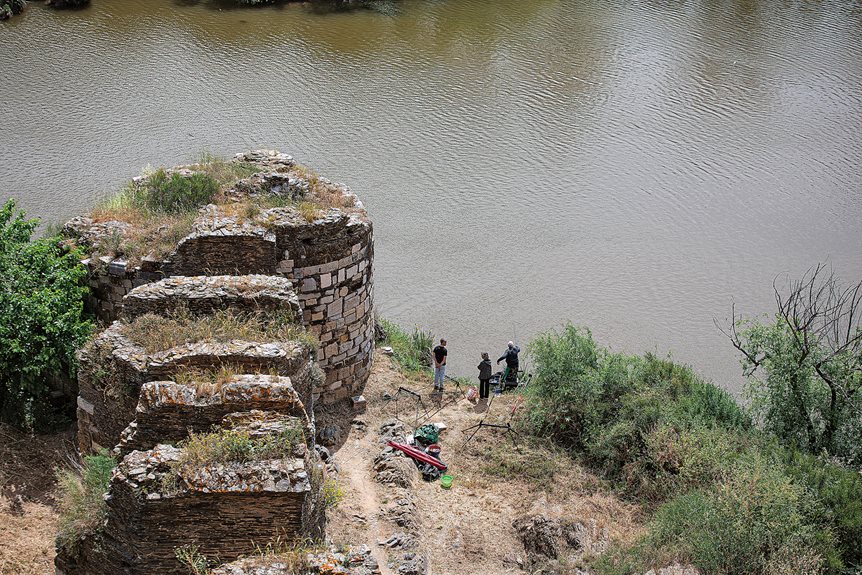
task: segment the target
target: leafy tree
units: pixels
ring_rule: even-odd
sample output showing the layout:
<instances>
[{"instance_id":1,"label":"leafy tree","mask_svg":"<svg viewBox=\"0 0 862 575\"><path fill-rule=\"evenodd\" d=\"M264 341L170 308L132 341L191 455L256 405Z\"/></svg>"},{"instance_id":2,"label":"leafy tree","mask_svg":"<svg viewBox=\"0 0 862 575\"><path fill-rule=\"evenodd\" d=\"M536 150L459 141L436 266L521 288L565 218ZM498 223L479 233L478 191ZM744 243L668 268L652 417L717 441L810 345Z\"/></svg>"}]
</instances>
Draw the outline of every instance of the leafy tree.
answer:
<instances>
[{"instance_id":1,"label":"leafy tree","mask_svg":"<svg viewBox=\"0 0 862 575\"><path fill-rule=\"evenodd\" d=\"M0 343L0 418L16 425L32 429L45 423L50 412L48 398L52 381L66 377L74 377L77 350L90 333L91 324L83 318L83 302L87 289L83 281L87 271L80 263L80 255L56 237L31 240L39 220L25 218L25 214L17 210L13 200L8 200L0 211Z\"/></svg>"},{"instance_id":2,"label":"leafy tree","mask_svg":"<svg viewBox=\"0 0 862 575\"><path fill-rule=\"evenodd\" d=\"M783 291L773 285L778 311L770 324L734 316L729 330L723 330L743 356L742 361L754 410L766 429L785 443L815 453L826 453L843 459L851 465L862 465L862 334L862 282L844 288L824 265L819 265Z\"/></svg>"}]
</instances>

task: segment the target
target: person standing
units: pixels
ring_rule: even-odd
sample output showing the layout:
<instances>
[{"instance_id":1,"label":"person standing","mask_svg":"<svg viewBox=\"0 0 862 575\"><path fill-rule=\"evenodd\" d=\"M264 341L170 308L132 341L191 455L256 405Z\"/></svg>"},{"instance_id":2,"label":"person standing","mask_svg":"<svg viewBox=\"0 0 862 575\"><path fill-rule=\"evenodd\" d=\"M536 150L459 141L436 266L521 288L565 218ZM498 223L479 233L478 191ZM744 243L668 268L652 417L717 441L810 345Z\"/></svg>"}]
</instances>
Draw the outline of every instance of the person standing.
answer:
<instances>
[{"instance_id":1,"label":"person standing","mask_svg":"<svg viewBox=\"0 0 862 575\"><path fill-rule=\"evenodd\" d=\"M518 355L520 351L520 347L515 345L513 341L509 341L507 345L507 349L501 357L497 361L498 364L505 359L506 363L506 370L504 374L503 381L517 381L517 376L519 368L519 359Z\"/></svg>"},{"instance_id":2,"label":"person standing","mask_svg":"<svg viewBox=\"0 0 862 575\"><path fill-rule=\"evenodd\" d=\"M480 391L480 399L488 399L489 395L489 382L491 377L492 367L488 352L483 352L481 355L481 363L477 366L479 371Z\"/></svg>"},{"instance_id":3,"label":"person standing","mask_svg":"<svg viewBox=\"0 0 862 575\"><path fill-rule=\"evenodd\" d=\"M440 344L433 349L434 369L434 391L443 391L445 372L445 368L447 359L448 351L446 347L447 341L441 338L440 340Z\"/></svg>"}]
</instances>

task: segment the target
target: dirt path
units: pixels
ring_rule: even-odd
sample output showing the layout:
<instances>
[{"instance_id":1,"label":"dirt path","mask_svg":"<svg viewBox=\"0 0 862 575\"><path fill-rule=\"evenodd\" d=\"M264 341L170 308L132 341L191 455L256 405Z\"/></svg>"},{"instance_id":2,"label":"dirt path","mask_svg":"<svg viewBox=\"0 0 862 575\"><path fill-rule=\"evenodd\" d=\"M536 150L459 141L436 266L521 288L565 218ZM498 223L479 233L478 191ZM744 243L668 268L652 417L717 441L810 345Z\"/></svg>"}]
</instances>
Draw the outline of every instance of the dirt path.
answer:
<instances>
[{"instance_id":1,"label":"dirt path","mask_svg":"<svg viewBox=\"0 0 862 575\"><path fill-rule=\"evenodd\" d=\"M438 481L426 482L418 479L410 490L417 527L412 531L419 537L416 552L428 557L430 575L500 575L506 573L524 573L524 548L513 526L514 520L526 514L539 512L582 521L596 521L600 528L607 527L613 540L631 540L641 532L638 509L619 500L602 488L600 480L563 455L544 450L535 452L522 443L517 448L497 430L484 429L469 443L465 441L464 430L484 418L487 423L506 423L519 399L507 395L497 398L490 408L471 404L459 395L452 394L443 399L443 407L430 420L446 424L447 429L441 434L442 457L455 479L451 490L443 490ZM391 551L377 543L404 529L394 525L383 512L383 506L389 502L391 489L375 481L371 463L384 446L377 442L381 424L396 417L395 404L383 399L385 393L394 394L401 385L423 392L424 400L431 387L431 381L407 381L389 359L378 355L365 392L369 410L359 418L365 425L352 425L348 437L334 457L340 469L339 480L348 495L331 517L326 531L335 543L368 544L385 575L392 572L386 562L404 551ZM411 433L414 414L408 406L402 408L401 418ZM427 407L433 414L438 408L431 398Z\"/></svg>"},{"instance_id":2,"label":"dirt path","mask_svg":"<svg viewBox=\"0 0 862 575\"><path fill-rule=\"evenodd\" d=\"M378 486L372 476L371 459L374 448L371 433L359 432L350 436L345 444L338 452L337 461L340 468L340 478L346 490L346 499L350 500L350 519L360 527L366 543L371 549L372 554L379 564L382 575L395 575L388 566L386 553L376 542L380 540L384 540L388 537L387 528L379 516L381 505L378 494Z\"/></svg>"}]
</instances>

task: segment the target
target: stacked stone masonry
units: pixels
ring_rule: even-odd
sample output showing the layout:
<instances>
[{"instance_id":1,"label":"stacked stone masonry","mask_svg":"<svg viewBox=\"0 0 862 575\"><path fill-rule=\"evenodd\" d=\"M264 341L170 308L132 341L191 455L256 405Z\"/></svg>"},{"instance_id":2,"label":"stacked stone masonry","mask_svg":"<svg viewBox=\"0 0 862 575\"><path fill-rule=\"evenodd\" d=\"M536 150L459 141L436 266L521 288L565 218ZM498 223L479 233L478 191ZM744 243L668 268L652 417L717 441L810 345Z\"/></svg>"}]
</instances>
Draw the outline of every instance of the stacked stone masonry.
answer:
<instances>
[{"instance_id":1,"label":"stacked stone masonry","mask_svg":"<svg viewBox=\"0 0 862 575\"><path fill-rule=\"evenodd\" d=\"M236 341L221 343L188 343L163 351L148 353L122 334L123 324L118 320L81 352L78 378L79 390L77 405L79 450L84 453L94 452L102 448L110 449L120 441L121 434L134 418L142 386L147 382L162 381L193 370L204 371L218 369L228 369L242 373L272 373L290 378L305 405L313 406L312 391L313 361L304 345L294 342L269 343Z\"/></svg>"},{"instance_id":2,"label":"stacked stone masonry","mask_svg":"<svg viewBox=\"0 0 862 575\"><path fill-rule=\"evenodd\" d=\"M215 204L202 209L190 235L180 241L175 251L162 260L145 259L138 265L130 265L126 260L103 257L87 259L91 295L87 305L106 323L116 320L126 304L133 308L137 303L123 298L134 289L166 277L212 275L246 275L279 276L295 281L304 325L319 338L317 360L327 376L313 392L323 405L359 395L369 375L374 345L373 270L373 228L361 203L347 187L327 181L354 205L349 209L331 208L310 223L293 208L270 208L250 220L221 211ZM261 173L236 183L231 192L238 197L277 192L290 199L297 199L309 186L309 182L283 173L296 165L288 155L270 151L257 151L237 155L237 160L261 166ZM77 218L67 224L65 233L91 243L107 236L125 233L130 225L120 222L95 222L88 218Z\"/></svg>"},{"instance_id":3,"label":"stacked stone masonry","mask_svg":"<svg viewBox=\"0 0 862 575\"><path fill-rule=\"evenodd\" d=\"M321 536L324 518L318 489L324 472L314 448L313 381L317 367L309 344L290 341L187 342L162 351L146 350L129 339L130 320L147 314L173 316L180 308L201 316L229 307L244 312L287 310L300 322L301 310L290 280L257 276L171 277L133 289L127 296L123 316L95 338L81 353L78 438L82 452L115 445L114 454L122 458L110 481L105 523L73 544L59 547L55 564L60 575L161 574L180 575L189 571L176 557L176 550L191 544L202 554L228 561L253 552L256 545ZM290 452L273 459L184 461L185 441L190 434L203 434L218 429L236 430L257 438L266 436L291 437ZM234 374L209 378L202 375L227 367Z\"/></svg>"},{"instance_id":4,"label":"stacked stone masonry","mask_svg":"<svg viewBox=\"0 0 862 575\"><path fill-rule=\"evenodd\" d=\"M60 575L188 573L176 556L177 549L193 544L199 552L228 562L253 552L256 545L322 536L323 520L320 486L325 472L314 448L314 403L342 400L360 391L368 376L373 348L372 227L359 200L345 187L321 178L312 183L288 156L274 152L250 152L237 158L260 167L260 173L236 182L227 194L238 201L255 195L282 195L288 206L261 210L257 216L238 217L229 204L205 206L199 213L190 232L165 258L146 257L132 264L121 258L100 256L102 248L135 233L129 223L78 218L67 225L66 232L94 250L87 264L91 291L88 305L107 326L80 353L77 441L83 454L106 448L120 459L106 495L106 519L102 525L59 547L55 564ZM290 441L291 454L280 451L277 459L196 459L189 437L230 428L269 441ZM225 308L240 313L250 340L213 338L214 331L196 331L190 326L210 326L208 317ZM345 207L303 212L289 203L305 199L314 186L315 193L335 194L332 204ZM170 324L191 340L158 334ZM320 339L314 350L302 328ZM284 329L283 318L292 318L298 326ZM277 331L266 331L272 318L278 318ZM270 332L289 341L271 340Z\"/></svg>"},{"instance_id":5,"label":"stacked stone masonry","mask_svg":"<svg viewBox=\"0 0 862 575\"><path fill-rule=\"evenodd\" d=\"M314 452L301 443L295 446L293 453L278 459L230 463L182 464L182 449L161 443L150 450L129 452L114 471L106 499L107 505L105 526L71 548L60 548L55 561L59 575L149 575L153 574L184 575L190 571L176 557L177 550L192 544L202 555L230 560L255 552L255 544L318 537L322 531L322 518L313 478L316 466ZM270 422L263 433L282 433L288 426L303 425L296 417L282 417ZM247 426L249 421L261 421L262 412L232 415Z\"/></svg>"}]
</instances>

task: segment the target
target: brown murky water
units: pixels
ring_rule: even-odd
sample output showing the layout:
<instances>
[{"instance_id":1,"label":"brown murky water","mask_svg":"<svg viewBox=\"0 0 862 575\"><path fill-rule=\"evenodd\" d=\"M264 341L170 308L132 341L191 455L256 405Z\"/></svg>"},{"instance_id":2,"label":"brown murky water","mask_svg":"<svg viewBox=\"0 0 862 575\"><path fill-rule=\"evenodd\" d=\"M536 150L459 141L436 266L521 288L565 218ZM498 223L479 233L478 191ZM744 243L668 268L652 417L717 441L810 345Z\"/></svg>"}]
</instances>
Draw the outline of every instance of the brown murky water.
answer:
<instances>
[{"instance_id":1,"label":"brown murky water","mask_svg":"<svg viewBox=\"0 0 862 575\"><path fill-rule=\"evenodd\" d=\"M749 313L771 312L771 282L778 273L798 274L818 261L831 260L839 276L862 277L862 6L857 2L659 2L420 0L376 4L373 10L337 14L300 5L252 10L219 10L206 2L154 0L94 0L91 9L52 13L33 1L25 14L0 25L0 195L15 197L30 214L56 222L83 211L145 165L175 164L207 151L223 155L253 147L276 147L350 185L366 202L377 226L376 297L381 314L408 325L420 323L449 338L453 371L472 376L481 350L499 353L509 338L521 340L567 320L591 326L599 339L618 350L669 352L735 391L741 382L734 353L712 324L728 314L732 296Z\"/></svg>"}]
</instances>

